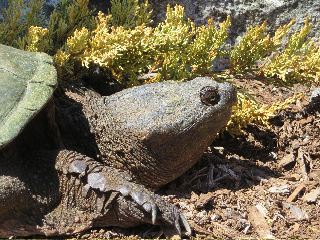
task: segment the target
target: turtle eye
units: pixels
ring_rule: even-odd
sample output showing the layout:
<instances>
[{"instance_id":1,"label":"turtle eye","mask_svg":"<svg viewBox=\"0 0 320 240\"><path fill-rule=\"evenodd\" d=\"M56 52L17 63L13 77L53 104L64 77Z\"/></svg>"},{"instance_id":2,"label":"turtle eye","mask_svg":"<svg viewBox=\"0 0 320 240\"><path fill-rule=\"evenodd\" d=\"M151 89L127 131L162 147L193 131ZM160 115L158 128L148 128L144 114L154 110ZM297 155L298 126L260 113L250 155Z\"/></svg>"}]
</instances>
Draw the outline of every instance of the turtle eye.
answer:
<instances>
[{"instance_id":1,"label":"turtle eye","mask_svg":"<svg viewBox=\"0 0 320 240\"><path fill-rule=\"evenodd\" d=\"M205 86L207 87L203 87L200 92L200 96L202 103L203 103L208 106L212 106L216 104L220 101L220 97L218 93L218 89L215 87L209 86Z\"/></svg>"}]
</instances>

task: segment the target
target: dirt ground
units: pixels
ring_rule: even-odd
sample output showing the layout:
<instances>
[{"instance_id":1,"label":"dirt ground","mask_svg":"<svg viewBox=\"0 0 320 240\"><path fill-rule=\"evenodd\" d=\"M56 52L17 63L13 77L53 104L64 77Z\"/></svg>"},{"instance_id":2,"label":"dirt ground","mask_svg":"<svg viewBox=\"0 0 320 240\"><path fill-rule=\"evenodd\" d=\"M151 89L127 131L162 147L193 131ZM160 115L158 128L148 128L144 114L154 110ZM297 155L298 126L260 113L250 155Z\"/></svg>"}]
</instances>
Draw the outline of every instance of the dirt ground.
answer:
<instances>
[{"instance_id":1,"label":"dirt ground","mask_svg":"<svg viewBox=\"0 0 320 240\"><path fill-rule=\"evenodd\" d=\"M259 103L270 104L275 101L283 101L287 98L302 92L305 96L303 100L291 105L290 109L277 113L276 117L270 120L270 129L264 126L252 124L245 129L244 134L235 137L225 136L225 138L216 139L204 154L201 160L196 164L181 177L158 190L159 194L177 206L188 220L192 230L191 235L183 231L182 238L308 238L316 239L320 237L320 129L320 103L310 103L310 96L317 86L309 86L295 85L291 88L277 87L265 84L259 79L252 75L246 76L236 76L235 84L246 89L251 89L250 93ZM72 237L80 238L178 238L174 230L150 225L144 225L140 227L126 229L115 227L92 229Z\"/></svg>"}]
</instances>

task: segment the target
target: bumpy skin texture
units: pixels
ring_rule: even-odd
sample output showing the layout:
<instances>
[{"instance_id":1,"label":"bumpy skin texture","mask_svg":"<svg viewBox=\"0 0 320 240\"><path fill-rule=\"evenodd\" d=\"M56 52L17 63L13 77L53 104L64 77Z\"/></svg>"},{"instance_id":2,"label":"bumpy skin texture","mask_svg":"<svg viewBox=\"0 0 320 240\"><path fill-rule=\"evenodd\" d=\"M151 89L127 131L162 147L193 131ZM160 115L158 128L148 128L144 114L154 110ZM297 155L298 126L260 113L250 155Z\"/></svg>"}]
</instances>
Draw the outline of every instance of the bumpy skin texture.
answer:
<instances>
[{"instance_id":1,"label":"bumpy skin texture","mask_svg":"<svg viewBox=\"0 0 320 240\"><path fill-rule=\"evenodd\" d=\"M64 96L57 94L45 107L26 127L16 139L0 150L0 237L25 236L34 234L57 235L67 235L82 231L92 227L113 226L130 227L145 223L174 226L180 234L180 225L190 231L188 224L183 216L175 206L165 201L149 189L161 186L177 178L195 163L214 139L216 134L230 118L232 105L236 103L235 89L230 84L219 84L208 78L198 78L188 82L168 82L151 84L124 90L109 97L100 97L93 93L84 96L69 92Z\"/></svg>"}]
</instances>

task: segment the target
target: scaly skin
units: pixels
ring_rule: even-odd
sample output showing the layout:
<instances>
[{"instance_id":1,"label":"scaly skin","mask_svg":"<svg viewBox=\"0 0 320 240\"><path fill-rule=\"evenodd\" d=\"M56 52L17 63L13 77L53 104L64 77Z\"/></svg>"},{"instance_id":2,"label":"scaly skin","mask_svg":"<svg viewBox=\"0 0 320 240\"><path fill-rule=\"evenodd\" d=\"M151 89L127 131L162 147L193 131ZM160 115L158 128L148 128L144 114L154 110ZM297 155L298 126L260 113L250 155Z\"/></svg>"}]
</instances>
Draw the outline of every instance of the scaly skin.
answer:
<instances>
[{"instance_id":1,"label":"scaly skin","mask_svg":"<svg viewBox=\"0 0 320 240\"><path fill-rule=\"evenodd\" d=\"M145 223L174 226L180 235L180 225L190 231L187 221L175 206L165 201L158 195L147 189L159 187L177 178L195 163L214 139L216 134L230 118L232 105L236 103L236 92L230 84L219 84L208 78L198 78L191 81L182 83L170 82L151 84L124 90L109 97L99 97L95 94L81 95L69 92L64 96L57 94L36 117L32 120L15 140L0 150L0 237L25 236L36 234L55 235L68 235L94 227L114 226L129 227Z\"/></svg>"}]
</instances>

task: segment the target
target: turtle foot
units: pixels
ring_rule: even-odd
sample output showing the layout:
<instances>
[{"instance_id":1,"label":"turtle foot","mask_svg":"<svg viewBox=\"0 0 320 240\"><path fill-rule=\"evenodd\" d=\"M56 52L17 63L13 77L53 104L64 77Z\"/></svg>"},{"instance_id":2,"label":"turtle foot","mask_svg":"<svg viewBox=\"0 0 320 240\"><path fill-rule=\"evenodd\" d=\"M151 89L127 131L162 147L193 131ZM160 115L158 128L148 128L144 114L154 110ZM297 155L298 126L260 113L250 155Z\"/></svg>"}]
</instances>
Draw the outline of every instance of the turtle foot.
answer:
<instances>
[{"instance_id":1,"label":"turtle foot","mask_svg":"<svg viewBox=\"0 0 320 240\"><path fill-rule=\"evenodd\" d=\"M110 226L131 227L146 223L157 225L173 226L179 235L181 235L181 225L189 232L191 232L190 228L185 218L181 213L176 206L164 200L158 195L149 190L142 185L133 182L131 176L125 172L105 165L81 154L73 151L64 150L59 153L56 164L56 169L59 173L60 185L60 189L62 196L60 205L50 213L46 215L43 227L43 230L46 235L68 235L83 231L92 227L105 227Z\"/></svg>"}]
</instances>

